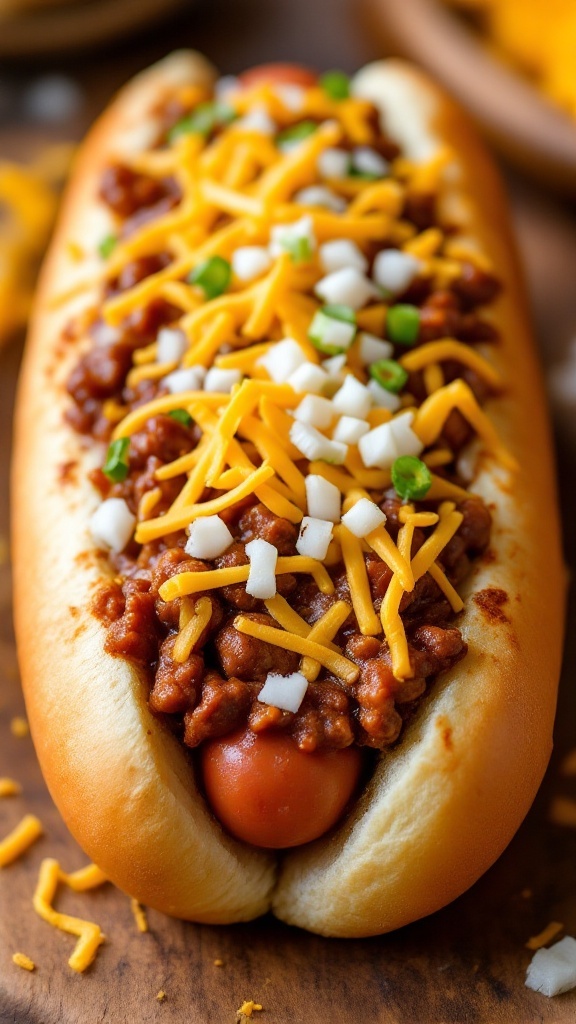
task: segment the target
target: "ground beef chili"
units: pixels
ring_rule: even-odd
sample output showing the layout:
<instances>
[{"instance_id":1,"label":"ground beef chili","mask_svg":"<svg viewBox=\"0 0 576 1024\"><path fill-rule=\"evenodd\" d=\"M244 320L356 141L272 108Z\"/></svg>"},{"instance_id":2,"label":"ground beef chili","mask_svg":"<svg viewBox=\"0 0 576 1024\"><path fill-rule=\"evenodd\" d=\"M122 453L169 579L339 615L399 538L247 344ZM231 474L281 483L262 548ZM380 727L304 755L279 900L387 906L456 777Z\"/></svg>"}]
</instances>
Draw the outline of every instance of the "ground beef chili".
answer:
<instances>
[{"instance_id":1,"label":"ground beef chili","mask_svg":"<svg viewBox=\"0 0 576 1024\"><path fill-rule=\"evenodd\" d=\"M135 663L149 680L149 707L174 727L189 748L247 725L256 733L278 728L290 734L302 750L341 749L354 743L381 751L393 744L435 678L466 655L466 647L450 604L431 575L425 572L412 591L403 595L400 611L407 637L412 676L401 681L394 677L389 646L383 637L362 635L353 610L334 639L347 658L359 667L358 679L350 685L323 669L310 684L298 712L289 712L260 702L257 697L269 672L286 675L299 669L300 655L237 631L232 622L239 611L256 623L275 625L263 602L249 595L241 582L194 595L211 599L211 620L184 661L175 658L175 645L187 597L165 602L158 591L175 574L247 565L246 545L259 538L274 546L281 557L295 556L299 526L275 514L252 494L221 514L234 540L223 554L211 560L189 558L184 549L188 537L183 529L139 546L133 541L110 560L116 576L103 586L94 600L93 612L108 625L106 651ZM71 401L65 417L77 432L108 442L117 416L109 414L112 407L124 415L169 392L162 379L131 380L135 353L154 342L160 327L176 323L182 311L157 297L112 329L95 318L88 347L70 374L67 386ZM203 434L193 421L187 424L157 412L130 436L124 479L112 480L99 468L90 477L103 498L121 497L135 516L146 496L154 492L153 516L165 514L181 491L185 475L157 479L160 468L195 451ZM397 300L418 307L419 325L415 347L449 336L469 345L498 341L498 334L481 309L496 298L501 284L489 271L463 259L460 275L439 285L426 273L418 274ZM130 237L145 224L179 206L182 192L173 177L154 178L116 162L103 173L99 195L117 221L119 238ZM473 561L489 549L491 514L480 498L471 495L456 502L463 522L437 559L453 587L461 583ZM311 626L338 600L352 601L346 571L341 561L328 567L335 593L322 593L311 576L288 572L277 577L277 592ZM106 297L120 294L170 264L169 252L135 257L106 282ZM437 445L450 448L451 460L436 470L438 476L460 486L456 458L473 433L460 411L451 411ZM407 192L398 216L417 233L437 226L436 194ZM379 612L392 578L392 570L372 551L365 550L364 558L373 606ZM482 404L490 394L484 380L468 367L447 361L442 368L446 382L462 376ZM391 490L372 496L387 517L386 528L394 542L399 534L401 499ZM166 146L169 131L191 112L177 96L158 112L164 127L158 146ZM428 392L423 373L410 373L407 387L415 402L423 402ZM372 147L387 161L395 161L399 149L381 134ZM414 530L412 557L425 541L425 530ZM371 264L381 245L368 242L367 255ZM218 124L208 133L211 140L223 129ZM342 146L352 153L353 145L348 139ZM423 500L417 508L435 508ZM206 491L203 500L218 493Z\"/></svg>"}]
</instances>

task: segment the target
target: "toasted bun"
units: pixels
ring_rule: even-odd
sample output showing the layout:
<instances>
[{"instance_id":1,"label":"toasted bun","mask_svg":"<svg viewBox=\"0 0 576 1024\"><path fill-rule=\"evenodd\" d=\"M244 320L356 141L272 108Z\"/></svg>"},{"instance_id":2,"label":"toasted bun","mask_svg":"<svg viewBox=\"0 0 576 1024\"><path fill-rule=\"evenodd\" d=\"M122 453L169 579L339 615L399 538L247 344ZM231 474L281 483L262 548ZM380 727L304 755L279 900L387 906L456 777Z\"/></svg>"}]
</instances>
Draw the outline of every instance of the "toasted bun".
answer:
<instances>
[{"instance_id":1,"label":"toasted bun","mask_svg":"<svg viewBox=\"0 0 576 1024\"><path fill-rule=\"evenodd\" d=\"M463 115L424 77L396 61L371 65L354 79L354 90L379 104L389 132L415 160L426 159L443 143L454 148L448 213L462 235L475 239L490 256L504 284L503 296L492 308L504 340L493 356L510 387L490 411L503 439L525 469L515 478L485 455L472 488L493 508L492 560L477 563L466 585L466 608L460 625L470 650L464 662L438 680L396 749L386 755L347 820L333 834L284 858L277 881L276 859L228 838L205 807L186 751L148 711L143 680L132 666L103 652L105 629L89 611L91 597L110 570L91 548L86 524L97 500L85 474L101 457L62 425L65 380L78 357L77 347L59 339L72 314L86 307L86 292L55 307L54 298L74 286L76 272L66 244L72 237L93 246L106 231L95 198L103 166L139 144L139 134L149 130L142 116L173 84L214 74L195 54L175 54L138 78L124 90L93 131L82 152L41 282L20 389L13 485L16 626L27 706L36 748L49 788L73 835L116 884L146 904L176 916L204 922L230 922L255 917L270 907L284 921L328 935L361 936L390 930L438 909L469 887L506 847L533 800L550 755L563 619L563 584L548 427L504 205L493 167ZM507 595L504 605L492 600L495 587Z\"/></svg>"}]
</instances>

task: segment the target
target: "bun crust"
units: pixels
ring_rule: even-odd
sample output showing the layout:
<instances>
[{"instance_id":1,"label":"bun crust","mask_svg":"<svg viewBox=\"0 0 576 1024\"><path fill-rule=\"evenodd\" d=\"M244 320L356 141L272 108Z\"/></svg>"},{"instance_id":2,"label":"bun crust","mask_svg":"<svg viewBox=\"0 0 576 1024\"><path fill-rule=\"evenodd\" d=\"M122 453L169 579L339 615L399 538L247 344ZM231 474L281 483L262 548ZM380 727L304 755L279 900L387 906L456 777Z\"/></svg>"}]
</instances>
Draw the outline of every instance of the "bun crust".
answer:
<instances>
[{"instance_id":1,"label":"bun crust","mask_svg":"<svg viewBox=\"0 0 576 1024\"><path fill-rule=\"evenodd\" d=\"M66 404L65 381L78 356L77 345L59 340L64 325L86 306L87 293L55 305L54 298L72 288L78 275L66 244L75 237L93 247L102 236L102 211L94 201L101 172L110 159L141 144L142 116L175 83L213 77L214 71L196 54L180 52L132 81L96 126L82 151L41 281L20 388L13 480L16 627L28 715L40 763L54 800L77 841L117 885L146 904L176 916L213 924L251 919L271 908L281 920L327 935L354 937L389 931L436 910L463 892L493 863L511 839L534 798L550 754L562 635L564 590L548 425L504 203L495 171L464 116L425 77L396 61L367 66L353 81L354 91L378 103L390 134L417 160L445 144L454 148L448 213L462 235L477 240L492 260L505 286L492 314L505 340L492 356L509 387L489 411L504 442L526 470L514 478L486 455L471 488L493 508L492 559L477 562L465 586L466 608L459 626L470 648L465 660L438 680L396 749L386 754L347 820L332 834L285 857L278 869L276 858L230 839L211 816L195 783L193 767L182 746L147 709L143 681L131 664L103 653L105 629L90 612L91 597L111 569L91 548L86 525L97 499L85 475L100 457L61 423ZM506 592L504 605L494 599L495 589ZM546 496L546 522L542 516L542 496Z\"/></svg>"}]
</instances>

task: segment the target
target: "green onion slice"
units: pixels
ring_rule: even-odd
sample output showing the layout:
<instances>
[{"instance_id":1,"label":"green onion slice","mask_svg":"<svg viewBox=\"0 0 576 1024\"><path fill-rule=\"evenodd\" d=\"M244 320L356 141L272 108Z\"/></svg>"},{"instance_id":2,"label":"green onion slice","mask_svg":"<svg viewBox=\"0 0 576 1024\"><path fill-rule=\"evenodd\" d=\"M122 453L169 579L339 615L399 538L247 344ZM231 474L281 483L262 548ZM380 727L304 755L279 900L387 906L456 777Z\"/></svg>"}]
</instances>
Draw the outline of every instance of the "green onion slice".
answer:
<instances>
[{"instance_id":1,"label":"green onion slice","mask_svg":"<svg viewBox=\"0 0 576 1024\"><path fill-rule=\"evenodd\" d=\"M308 336L313 345L321 352L328 355L337 355L347 350L353 341L356 329L356 316L353 308L343 305L334 304L325 306L316 312L310 325ZM344 331L335 329L335 322L349 325L349 329ZM340 344L333 340L335 333L344 335Z\"/></svg>"},{"instance_id":2,"label":"green onion slice","mask_svg":"<svg viewBox=\"0 0 576 1024\"><path fill-rule=\"evenodd\" d=\"M320 81L320 85L329 98L336 100L342 100L348 98L350 91L350 80L348 75L341 71L337 70L330 70L321 76Z\"/></svg>"},{"instance_id":3,"label":"green onion slice","mask_svg":"<svg viewBox=\"0 0 576 1024\"><path fill-rule=\"evenodd\" d=\"M308 137L316 131L318 127L317 123L311 120L305 120L288 127L276 135L276 143L280 146L289 143L301 141Z\"/></svg>"},{"instance_id":4,"label":"green onion slice","mask_svg":"<svg viewBox=\"0 0 576 1024\"><path fill-rule=\"evenodd\" d=\"M118 240L116 235L109 234L100 241L98 245L98 251L100 256L104 259L108 258L116 247Z\"/></svg>"},{"instance_id":5,"label":"green onion slice","mask_svg":"<svg viewBox=\"0 0 576 1024\"><path fill-rule=\"evenodd\" d=\"M388 309L386 324L387 338L394 343L407 346L413 344L417 339L420 326L420 312L417 307L409 304L395 304Z\"/></svg>"},{"instance_id":6,"label":"green onion slice","mask_svg":"<svg viewBox=\"0 0 576 1024\"><path fill-rule=\"evenodd\" d=\"M200 104L189 114L180 119L171 129L168 135L168 139L171 144L181 136L187 134L199 134L207 137L218 127L224 126L236 119L238 115L234 109L225 103L214 101Z\"/></svg>"},{"instance_id":7,"label":"green onion slice","mask_svg":"<svg viewBox=\"0 0 576 1024\"><path fill-rule=\"evenodd\" d=\"M231 282L232 272L230 263L221 256L212 256L203 261L191 271L188 277L189 283L195 284L203 290L207 300L213 299L225 292Z\"/></svg>"},{"instance_id":8,"label":"green onion slice","mask_svg":"<svg viewBox=\"0 0 576 1024\"><path fill-rule=\"evenodd\" d=\"M369 372L371 377L378 382L379 385L388 391L397 394L401 392L408 379L408 373L397 361L390 359L382 359L373 363L369 367Z\"/></svg>"},{"instance_id":9,"label":"green onion slice","mask_svg":"<svg viewBox=\"0 0 576 1024\"><path fill-rule=\"evenodd\" d=\"M189 427L193 421L191 415L183 408L178 408L171 410L168 414L172 419L185 426L185 427Z\"/></svg>"},{"instance_id":10,"label":"green onion slice","mask_svg":"<svg viewBox=\"0 0 576 1024\"><path fill-rule=\"evenodd\" d=\"M312 256L312 249L310 241L307 237L302 236L298 237L287 237L282 239L280 244L283 249L288 252L295 263L309 261Z\"/></svg>"},{"instance_id":11,"label":"green onion slice","mask_svg":"<svg viewBox=\"0 0 576 1024\"><path fill-rule=\"evenodd\" d=\"M397 458L392 465L391 472L392 483L399 497L404 501L421 500L427 495L432 483L432 479L430 471L424 462L414 456L407 455Z\"/></svg>"},{"instance_id":12,"label":"green onion slice","mask_svg":"<svg viewBox=\"0 0 576 1024\"><path fill-rule=\"evenodd\" d=\"M121 482L125 480L128 474L129 469L128 460L128 451L130 442L130 438L119 438L110 444L108 450L106 460L103 467L104 474L113 482Z\"/></svg>"}]
</instances>

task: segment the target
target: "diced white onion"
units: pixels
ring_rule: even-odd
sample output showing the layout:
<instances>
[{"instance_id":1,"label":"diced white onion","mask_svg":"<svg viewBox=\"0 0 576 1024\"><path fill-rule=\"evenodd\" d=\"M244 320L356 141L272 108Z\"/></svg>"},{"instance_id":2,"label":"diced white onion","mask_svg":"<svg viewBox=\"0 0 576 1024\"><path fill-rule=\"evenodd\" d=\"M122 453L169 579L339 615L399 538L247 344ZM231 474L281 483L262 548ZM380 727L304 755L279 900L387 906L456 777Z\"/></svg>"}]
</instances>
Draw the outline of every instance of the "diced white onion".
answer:
<instances>
[{"instance_id":1,"label":"diced white onion","mask_svg":"<svg viewBox=\"0 0 576 1024\"><path fill-rule=\"evenodd\" d=\"M295 84L283 83L275 86L274 91L285 107L287 109L295 113L301 111L304 103L305 91L302 87Z\"/></svg>"},{"instance_id":2,"label":"diced white onion","mask_svg":"<svg viewBox=\"0 0 576 1024\"><path fill-rule=\"evenodd\" d=\"M386 521L386 516L378 506L373 502L366 498L360 498L342 517L342 522L356 537L361 538L365 537L375 529Z\"/></svg>"},{"instance_id":3,"label":"diced white onion","mask_svg":"<svg viewBox=\"0 0 576 1024\"><path fill-rule=\"evenodd\" d=\"M284 383L297 368L303 364L307 363L306 357L299 343L291 338L286 338L278 342L256 361L256 366L262 366L268 373L270 378L276 383Z\"/></svg>"},{"instance_id":4,"label":"diced white onion","mask_svg":"<svg viewBox=\"0 0 576 1024\"><path fill-rule=\"evenodd\" d=\"M394 355L394 348L393 344L367 332L360 332L357 337L358 343L358 354L363 365L368 365L381 359L390 358Z\"/></svg>"},{"instance_id":5,"label":"diced white onion","mask_svg":"<svg viewBox=\"0 0 576 1024\"><path fill-rule=\"evenodd\" d=\"M344 212L347 206L346 201L327 187L318 185L319 186L309 186L298 191L293 197L293 201L299 205L325 208L333 212L338 213Z\"/></svg>"},{"instance_id":6,"label":"diced white onion","mask_svg":"<svg viewBox=\"0 0 576 1024\"><path fill-rule=\"evenodd\" d=\"M404 455L419 455L423 449L422 443L412 428L413 414L410 410L396 417L389 422L375 428L361 438L359 442L360 454L363 462L366 467L390 468L395 459Z\"/></svg>"},{"instance_id":7,"label":"diced white onion","mask_svg":"<svg viewBox=\"0 0 576 1024\"><path fill-rule=\"evenodd\" d=\"M383 177L389 173L390 169L389 163L375 150L370 147L355 147L352 153L352 165L355 170L361 173Z\"/></svg>"},{"instance_id":8,"label":"diced white onion","mask_svg":"<svg viewBox=\"0 0 576 1024\"><path fill-rule=\"evenodd\" d=\"M322 361L322 368L332 377L338 378L342 373L347 361L346 354L340 354L331 357L328 359Z\"/></svg>"},{"instance_id":9,"label":"diced white onion","mask_svg":"<svg viewBox=\"0 0 576 1024\"><path fill-rule=\"evenodd\" d=\"M320 155L318 159L317 166L320 175L325 178L341 178L348 176L350 165L350 154L345 150L332 147L327 147Z\"/></svg>"},{"instance_id":10,"label":"diced white onion","mask_svg":"<svg viewBox=\"0 0 576 1024\"><path fill-rule=\"evenodd\" d=\"M250 562L249 576L246 585L246 591L249 595L262 600L272 598L276 593L276 577L275 572L278 552L275 546L262 539L255 539L246 544L245 550Z\"/></svg>"},{"instance_id":11,"label":"diced white onion","mask_svg":"<svg viewBox=\"0 0 576 1024\"><path fill-rule=\"evenodd\" d=\"M576 939L570 936L566 936L561 940L548 948L542 948L536 951L527 970L525 983L527 987L546 996L555 996L576 987Z\"/></svg>"},{"instance_id":12,"label":"diced white onion","mask_svg":"<svg viewBox=\"0 0 576 1024\"><path fill-rule=\"evenodd\" d=\"M368 266L368 261L356 243L348 239L336 239L323 243L319 248L319 256L322 269L327 274L352 266L362 273L366 273Z\"/></svg>"},{"instance_id":13,"label":"diced white onion","mask_svg":"<svg viewBox=\"0 0 576 1024\"><path fill-rule=\"evenodd\" d=\"M275 135L278 129L276 124L264 107L255 107L246 115L233 123L233 127L257 132L266 135Z\"/></svg>"},{"instance_id":14,"label":"diced white onion","mask_svg":"<svg viewBox=\"0 0 576 1024\"><path fill-rule=\"evenodd\" d=\"M162 328L159 332L157 338L157 362L162 363L179 362L186 350L188 344L186 336L181 330L173 328Z\"/></svg>"},{"instance_id":15,"label":"diced white onion","mask_svg":"<svg viewBox=\"0 0 576 1024\"><path fill-rule=\"evenodd\" d=\"M338 465L344 463L348 450L346 445L328 439L314 427L310 425L294 421L289 434L291 442L309 461L320 460Z\"/></svg>"},{"instance_id":16,"label":"diced white onion","mask_svg":"<svg viewBox=\"0 0 576 1024\"><path fill-rule=\"evenodd\" d=\"M372 379L368 382L367 386L373 400L374 405L381 408L385 408L395 413L401 407L401 401L398 395L382 387L377 381Z\"/></svg>"},{"instance_id":17,"label":"diced white onion","mask_svg":"<svg viewBox=\"0 0 576 1024\"><path fill-rule=\"evenodd\" d=\"M392 431L390 422L378 426L364 435L358 443L359 451L365 467L390 468L399 454Z\"/></svg>"},{"instance_id":18,"label":"diced white onion","mask_svg":"<svg viewBox=\"0 0 576 1024\"><path fill-rule=\"evenodd\" d=\"M202 390L204 380L206 375L206 369L202 366L193 366L176 370L164 377L161 382L172 394L180 393L188 391Z\"/></svg>"},{"instance_id":19,"label":"diced white onion","mask_svg":"<svg viewBox=\"0 0 576 1024\"><path fill-rule=\"evenodd\" d=\"M365 419L372 405L372 397L368 388L355 378L352 374L348 374L343 383L332 399L334 407L338 413L360 419Z\"/></svg>"},{"instance_id":20,"label":"diced white onion","mask_svg":"<svg viewBox=\"0 0 576 1024\"><path fill-rule=\"evenodd\" d=\"M272 258L266 247L260 246L244 246L235 250L232 255L232 267L234 275L240 280L245 281L249 281L259 276L269 269L272 262Z\"/></svg>"},{"instance_id":21,"label":"diced white onion","mask_svg":"<svg viewBox=\"0 0 576 1024\"><path fill-rule=\"evenodd\" d=\"M408 253L393 249L380 251L375 259L373 269L373 277L377 284L394 295L404 292L410 285L421 269L421 262L415 257Z\"/></svg>"},{"instance_id":22,"label":"diced white onion","mask_svg":"<svg viewBox=\"0 0 576 1024\"><path fill-rule=\"evenodd\" d=\"M131 538L136 524L136 517L130 511L124 499L116 497L112 497L103 501L96 510L90 519L89 526L90 533L95 544L109 549L116 553L122 552Z\"/></svg>"},{"instance_id":23,"label":"diced white onion","mask_svg":"<svg viewBox=\"0 0 576 1024\"><path fill-rule=\"evenodd\" d=\"M316 249L316 238L314 232L314 227L312 219L308 214L291 223L273 225L270 231L270 240L269 251L272 256L277 257L290 248L291 243L298 241L300 239L305 239L309 244L311 252Z\"/></svg>"},{"instance_id":24,"label":"diced white onion","mask_svg":"<svg viewBox=\"0 0 576 1024\"><path fill-rule=\"evenodd\" d=\"M398 449L399 456L409 455L418 456L422 451L424 447L420 439L411 427L414 419L414 413L410 410L397 416L391 421L391 425L395 442Z\"/></svg>"},{"instance_id":25,"label":"diced white onion","mask_svg":"<svg viewBox=\"0 0 576 1024\"><path fill-rule=\"evenodd\" d=\"M336 523L340 521L341 505L341 497L339 489L329 481L317 474L308 474L305 479L308 516Z\"/></svg>"},{"instance_id":26,"label":"diced white onion","mask_svg":"<svg viewBox=\"0 0 576 1024\"><path fill-rule=\"evenodd\" d=\"M229 393L236 384L240 383L242 376L240 369L226 369L214 367L207 372L204 382L204 390L211 392Z\"/></svg>"},{"instance_id":27,"label":"diced white onion","mask_svg":"<svg viewBox=\"0 0 576 1024\"><path fill-rule=\"evenodd\" d=\"M309 337L322 347L322 351L328 351L332 348L337 348L345 351L352 345L356 332L356 324L352 323L328 315L321 310L315 314L310 327Z\"/></svg>"},{"instance_id":28,"label":"diced white onion","mask_svg":"<svg viewBox=\"0 0 576 1024\"><path fill-rule=\"evenodd\" d=\"M333 525L331 521L305 516L301 523L299 536L296 544L296 548L299 554L305 556L323 560L326 556L332 536Z\"/></svg>"},{"instance_id":29,"label":"diced white onion","mask_svg":"<svg viewBox=\"0 0 576 1024\"><path fill-rule=\"evenodd\" d=\"M311 362L305 361L296 369L291 373L286 382L298 393L307 392L317 394L321 393L328 382L329 378L327 373L319 366Z\"/></svg>"},{"instance_id":30,"label":"diced white onion","mask_svg":"<svg viewBox=\"0 0 576 1024\"><path fill-rule=\"evenodd\" d=\"M314 394L307 394L301 401L293 413L295 419L301 422L308 423L321 429L329 427L334 419L335 414L333 406L331 401Z\"/></svg>"},{"instance_id":31,"label":"diced white onion","mask_svg":"<svg viewBox=\"0 0 576 1024\"><path fill-rule=\"evenodd\" d=\"M258 701L294 713L298 711L308 687L308 681L302 673L296 672L285 676L275 673L268 673L264 685L258 695Z\"/></svg>"},{"instance_id":32,"label":"diced white onion","mask_svg":"<svg viewBox=\"0 0 576 1024\"><path fill-rule=\"evenodd\" d=\"M217 514L212 516L200 517L193 521L189 528L189 538L185 546L185 552L193 558L213 559L223 554L233 542L234 538L224 521Z\"/></svg>"},{"instance_id":33,"label":"diced white onion","mask_svg":"<svg viewBox=\"0 0 576 1024\"><path fill-rule=\"evenodd\" d=\"M370 425L364 420L359 418L344 415L339 420L332 434L332 439L347 444L357 444L362 436L370 430Z\"/></svg>"},{"instance_id":34,"label":"diced white onion","mask_svg":"<svg viewBox=\"0 0 576 1024\"><path fill-rule=\"evenodd\" d=\"M330 274L320 280L315 286L314 290L317 296L329 304L342 304L350 307L354 310L360 310L369 300L377 295L377 290L371 281L355 267L345 267Z\"/></svg>"}]
</instances>

